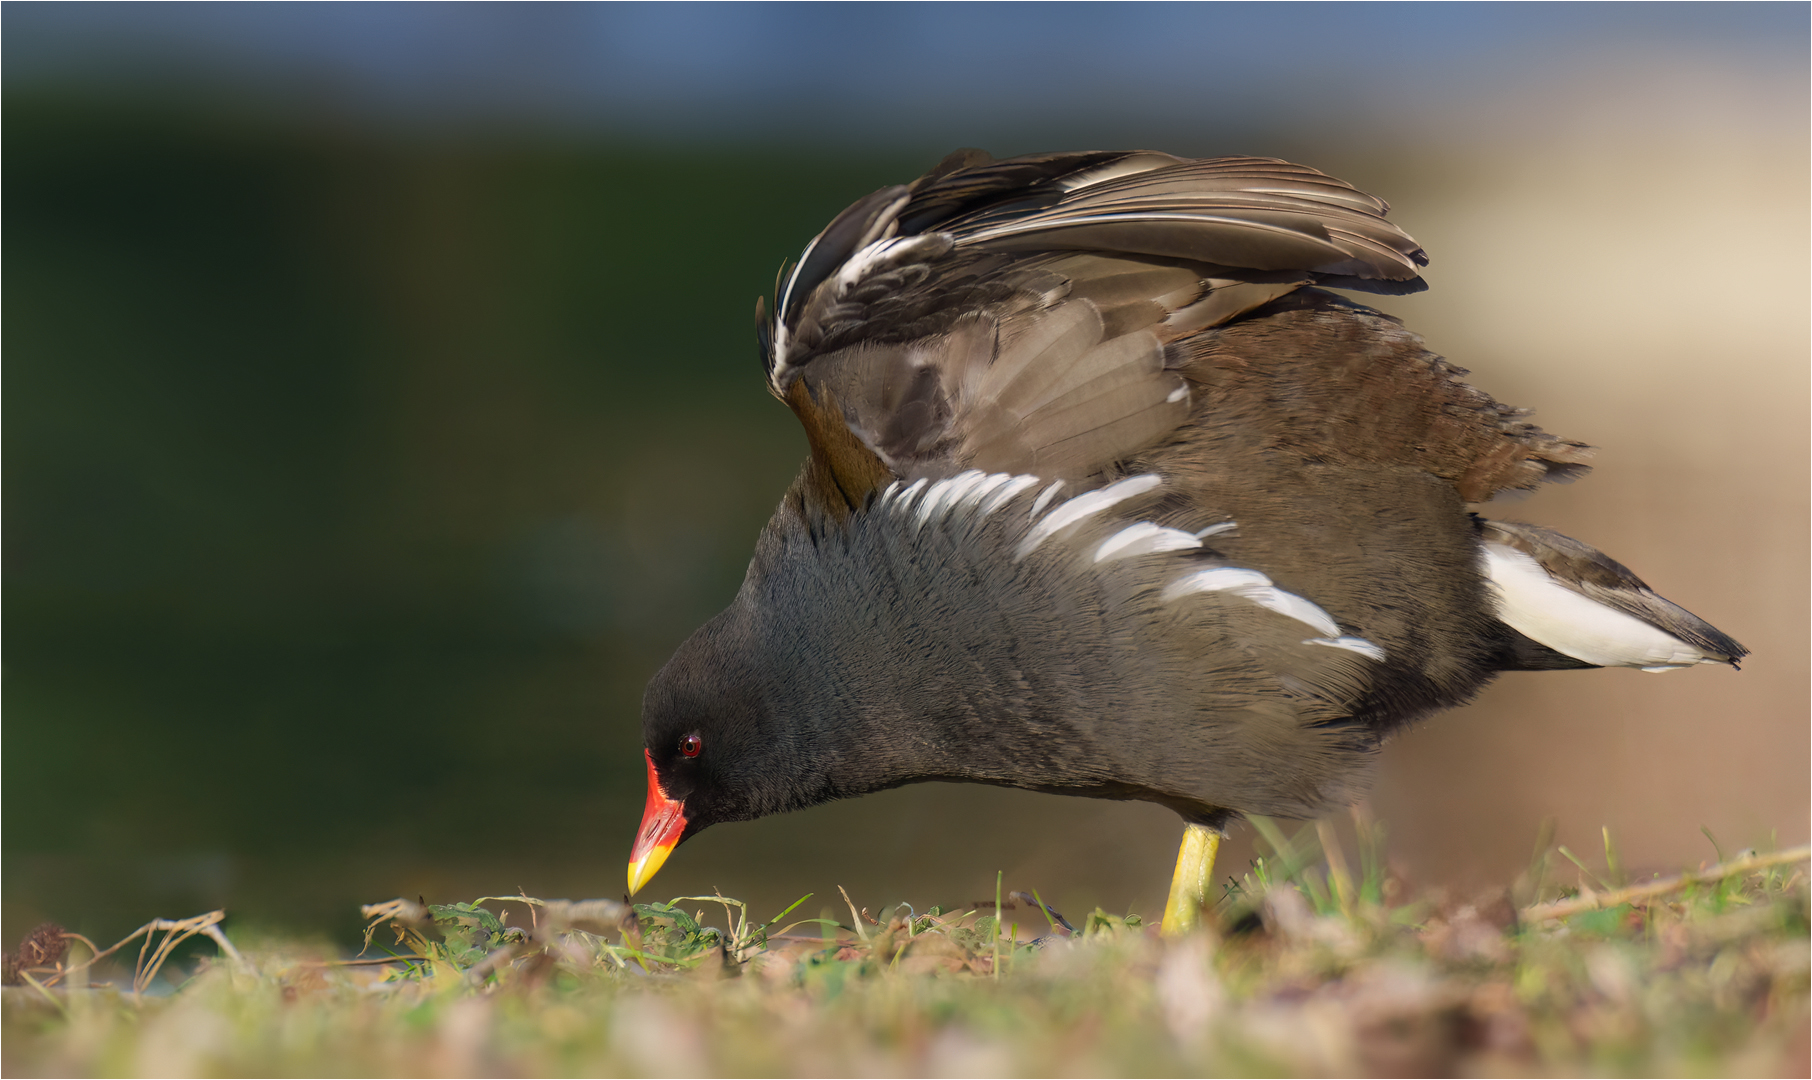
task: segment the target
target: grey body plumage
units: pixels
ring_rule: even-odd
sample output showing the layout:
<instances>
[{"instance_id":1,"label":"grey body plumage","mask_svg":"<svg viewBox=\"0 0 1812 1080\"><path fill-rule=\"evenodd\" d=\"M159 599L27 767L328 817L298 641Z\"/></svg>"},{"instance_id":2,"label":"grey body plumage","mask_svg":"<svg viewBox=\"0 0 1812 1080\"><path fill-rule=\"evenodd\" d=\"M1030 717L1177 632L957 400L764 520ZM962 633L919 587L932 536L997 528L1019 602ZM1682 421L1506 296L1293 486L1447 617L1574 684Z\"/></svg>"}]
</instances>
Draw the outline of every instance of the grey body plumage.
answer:
<instances>
[{"instance_id":1,"label":"grey body plumage","mask_svg":"<svg viewBox=\"0 0 1812 1080\"><path fill-rule=\"evenodd\" d=\"M779 285L773 318L757 309L770 389L801 417L813 452L764 533L737 600L677 653L649 687L644 723L652 795L684 808L684 832L919 780L960 780L1160 803L1210 827L1241 811L1305 817L1356 798L1380 741L1402 725L1466 700L1500 671L1619 664L1658 669L1740 659L1743 648L1586 545L1540 528L1484 521L1468 505L1584 472L1589 447L1549 435L1475 388L1393 319L1322 290L1328 286L1392 294L1421 288L1422 249L1384 218L1384 203L1304 167L1254 158L1195 162L1151 153L1047 155L998 163L965 151L912 185L881 190L838 216Z\"/></svg>"}]
</instances>

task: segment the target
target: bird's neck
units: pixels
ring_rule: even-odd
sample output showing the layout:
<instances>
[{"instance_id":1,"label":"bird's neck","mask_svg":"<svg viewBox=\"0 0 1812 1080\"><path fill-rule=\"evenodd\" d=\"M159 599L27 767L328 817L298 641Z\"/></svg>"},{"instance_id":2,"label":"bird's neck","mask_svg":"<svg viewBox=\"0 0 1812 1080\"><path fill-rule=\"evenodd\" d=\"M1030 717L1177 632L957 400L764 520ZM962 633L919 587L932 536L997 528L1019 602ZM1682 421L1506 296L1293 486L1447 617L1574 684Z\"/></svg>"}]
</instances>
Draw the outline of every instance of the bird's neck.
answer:
<instances>
[{"instance_id":1,"label":"bird's neck","mask_svg":"<svg viewBox=\"0 0 1812 1080\"><path fill-rule=\"evenodd\" d=\"M1024 785L1023 767L1090 752L1067 715L1081 689L1047 673L1044 685L1033 686L1022 673L1055 671L1048 657L1030 656L1050 643L1025 636L1028 611L1011 622L998 612L999 596L961 594L973 577L924 567L885 566L877 552L844 548L839 537L821 533L815 543L797 527L772 540L793 547L753 569L738 604L749 623L748 646L761 660L745 669L759 673L765 714L785 726L791 749L787 767L811 777L803 790L821 793L814 801L846 797L928 778ZM947 617L952 610L968 613L961 620Z\"/></svg>"}]
</instances>

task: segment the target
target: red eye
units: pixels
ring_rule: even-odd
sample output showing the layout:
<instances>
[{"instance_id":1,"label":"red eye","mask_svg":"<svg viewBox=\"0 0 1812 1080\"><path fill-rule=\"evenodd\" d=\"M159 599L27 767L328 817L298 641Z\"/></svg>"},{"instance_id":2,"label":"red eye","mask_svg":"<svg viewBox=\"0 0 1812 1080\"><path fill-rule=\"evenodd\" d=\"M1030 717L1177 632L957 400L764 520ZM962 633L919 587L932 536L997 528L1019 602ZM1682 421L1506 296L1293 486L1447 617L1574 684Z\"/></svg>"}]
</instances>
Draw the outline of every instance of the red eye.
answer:
<instances>
[{"instance_id":1,"label":"red eye","mask_svg":"<svg viewBox=\"0 0 1812 1080\"><path fill-rule=\"evenodd\" d=\"M697 734L690 734L683 737L680 741L680 750L683 756L690 758L696 757L701 753L703 746L702 740Z\"/></svg>"}]
</instances>

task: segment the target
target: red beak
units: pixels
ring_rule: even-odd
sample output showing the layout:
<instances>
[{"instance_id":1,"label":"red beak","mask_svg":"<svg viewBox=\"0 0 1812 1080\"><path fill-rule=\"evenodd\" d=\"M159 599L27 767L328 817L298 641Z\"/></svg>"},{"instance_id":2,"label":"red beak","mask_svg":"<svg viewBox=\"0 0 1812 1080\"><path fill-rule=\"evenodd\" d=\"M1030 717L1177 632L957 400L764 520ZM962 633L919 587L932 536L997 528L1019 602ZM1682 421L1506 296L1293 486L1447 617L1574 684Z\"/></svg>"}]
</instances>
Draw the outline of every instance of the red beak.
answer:
<instances>
[{"instance_id":1,"label":"red beak","mask_svg":"<svg viewBox=\"0 0 1812 1080\"><path fill-rule=\"evenodd\" d=\"M645 748L644 752L648 768L648 787L643 819L634 845L628 870L628 890L632 896L658 871L679 841L687 824L682 802L665 797L651 755Z\"/></svg>"}]
</instances>

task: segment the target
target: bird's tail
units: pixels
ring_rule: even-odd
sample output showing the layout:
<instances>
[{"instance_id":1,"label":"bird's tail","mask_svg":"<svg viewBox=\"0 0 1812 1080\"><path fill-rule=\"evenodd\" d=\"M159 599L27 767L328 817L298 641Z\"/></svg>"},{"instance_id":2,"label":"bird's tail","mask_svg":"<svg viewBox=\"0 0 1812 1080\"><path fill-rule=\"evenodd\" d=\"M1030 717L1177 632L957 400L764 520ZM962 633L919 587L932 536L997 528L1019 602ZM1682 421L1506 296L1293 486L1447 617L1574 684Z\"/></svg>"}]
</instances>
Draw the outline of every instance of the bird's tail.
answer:
<instances>
[{"instance_id":1,"label":"bird's tail","mask_svg":"<svg viewBox=\"0 0 1812 1080\"><path fill-rule=\"evenodd\" d=\"M1499 619L1517 635L1503 666L1509 670L1620 666L1658 672L1705 663L1736 664L1749 651L1712 625L1655 593L1630 570L1590 546L1541 526L1478 519L1482 563Z\"/></svg>"}]
</instances>

